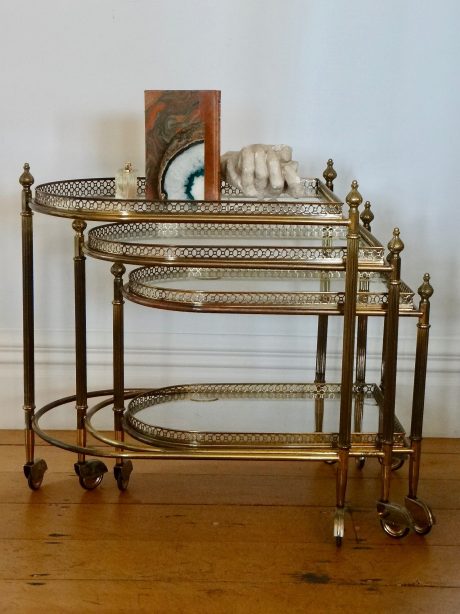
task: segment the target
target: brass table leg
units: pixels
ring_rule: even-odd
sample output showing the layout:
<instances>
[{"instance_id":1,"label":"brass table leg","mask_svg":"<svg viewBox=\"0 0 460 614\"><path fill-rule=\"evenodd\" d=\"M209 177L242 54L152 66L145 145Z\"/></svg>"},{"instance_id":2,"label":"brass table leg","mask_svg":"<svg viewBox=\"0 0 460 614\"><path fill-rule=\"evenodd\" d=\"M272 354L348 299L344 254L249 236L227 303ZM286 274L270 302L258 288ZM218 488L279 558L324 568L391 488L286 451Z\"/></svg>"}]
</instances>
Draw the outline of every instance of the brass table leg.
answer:
<instances>
[{"instance_id":1,"label":"brass table leg","mask_svg":"<svg viewBox=\"0 0 460 614\"><path fill-rule=\"evenodd\" d=\"M33 213L30 207L32 196L31 187L34 183L34 179L30 172L30 165L26 163L19 179L22 189L21 225L22 229L22 278L23 300L23 357L24 399L23 406L25 421L25 453L26 459L23 469L30 488L34 490L40 489L47 466L43 459L35 459L35 438L32 426L35 412L35 384L34 351L34 283L33 274L34 270L33 253Z\"/></svg>"},{"instance_id":2,"label":"brass table leg","mask_svg":"<svg viewBox=\"0 0 460 614\"><path fill-rule=\"evenodd\" d=\"M336 510L334 524L334 534L337 545L341 544L344 531L344 521L343 523L349 460L349 453L351 442L351 425L353 390L355 331L356 325L356 307L358 280L359 215L358 208L362 201L362 197L358 191L358 183L354 180L346 200L349 207L349 227L347 239L347 249L343 335L341 391L338 447L339 445L339 462L337 470L336 494Z\"/></svg>"},{"instance_id":3,"label":"brass table leg","mask_svg":"<svg viewBox=\"0 0 460 614\"><path fill-rule=\"evenodd\" d=\"M124 412L124 304L122 291L123 287L123 276L126 271L125 265L114 263L111 268L111 272L114 277L113 314L113 369L114 403L113 409L114 413L114 421L115 441L124 442L123 416ZM119 490L123 491L127 489L131 472L133 467L131 460L125 460L121 457L116 459L116 463L114 467L114 474Z\"/></svg>"},{"instance_id":4,"label":"brass table leg","mask_svg":"<svg viewBox=\"0 0 460 614\"><path fill-rule=\"evenodd\" d=\"M87 443L85 420L88 407L87 402L87 352L86 329L86 286L85 257L83 252L84 234L87 224L82 220L73 220L72 227L75 233L74 238L74 289L75 311L75 357L76 379L76 405L77 427L77 445L84 448ZM74 466L75 471L79 478L80 485L87 490L92 490L100 484L107 469L104 463L99 460L87 461L84 453L79 453L77 461Z\"/></svg>"},{"instance_id":5,"label":"brass table leg","mask_svg":"<svg viewBox=\"0 0 460 614\"><path fill-rule=\"evenodd\" d=\"M399 236L399 229L395 228L392 239L388 245L390 252L388 260L392 268L389 283L384 344L384 362L385 368L382 431L382 444L383 458L381 472L381 495L377 505L377 510L383 530L392 537L399 538L404 537L409 531L412 525L412 520L406 509L402 506L390 502L390 488L393 456L395 407L396 387L397 360L399 321L399 303L401 279L400 274L401 267L400 252L404 249L404 245Z\"/></svg>"},{"instance_id":6,"label":"brass table leg","mask_svg":"<svg viewBox=\"0 0 460 614\"><path fill-rule=\"evenodd\" d=\"M422 285L417 289L421 299L419 307L421 313L417 326L417 339L415 364L411 429L411 445L413 452L410 459L409 470L409 491L405 501L407 508L413 519L413 528L418 534L425 535L430 531L436 520L429 506L417 497L421 458L423 421L427 364L429 332L430 299L433 293L433 289L430 283L430 276L425 273Z\"/></svg>"},{"instance_id":7,"label":"brass table leg","mask_svg":"<svg viewBox=\"0 0 460 614\"><path fill-rule=\"evenodd\" d=\"M315 384L320 384L325 383L325 374L326 364L327 346L328 324L328 315L320 315L318 319L317 344L316 359ZM324 397L315 398L315 432L323 432L324 404Z\"/></svg>"}]
</instances>

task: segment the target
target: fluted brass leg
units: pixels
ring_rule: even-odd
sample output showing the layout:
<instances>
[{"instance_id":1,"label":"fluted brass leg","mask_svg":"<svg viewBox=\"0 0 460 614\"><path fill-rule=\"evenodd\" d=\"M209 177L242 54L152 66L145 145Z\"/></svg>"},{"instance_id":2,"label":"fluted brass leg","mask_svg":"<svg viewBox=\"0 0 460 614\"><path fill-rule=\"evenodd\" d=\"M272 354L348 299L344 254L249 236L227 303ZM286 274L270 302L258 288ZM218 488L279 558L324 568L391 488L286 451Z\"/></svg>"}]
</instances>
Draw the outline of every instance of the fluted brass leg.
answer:
<instances>
[{"instance_id":1,"label":"fluted brass leg","mask_svg":"<svg viewBox=\"0 0 460 614\"><path fill-rule=\"evenodd\" d=\"M415 498L417 494L421 453L421 445L423 425L426 379L429 333L430 325L429 321L430 311L430 299L433 293L433 289L430 283L430 276L425 273L423 284L419 287L418 291L421 298L419 306L421 314L417 326L417 338L414 377L413 397L411 427L411 439L413 451L409 469L409 496Z\"/></svg>"},{"instance_id":2,"label":"fluted brass leg","mask_svg":"<svg viewBox=\"0 0 460 614\"><path fill-rule=\"evenodd\" d=\"M356 381L357 393L355 398L354 421L354 432L361 432L362 428L364 397L360 392L365 383L366 373L367 341L367 334L368 316L357 316L357 334L356 357Z\"/></svg>"},{"instance_id":3,"label":"fluted brass leg","mask_svg":"<svg viewBox=\"0 0 460 614\"><path fill-rule=\"evenodd\" d=\"M320 315L318 320L316 360L315 383L325 383L326 360L327 354L328 324L328 316L324 315ZM324 398L319 398L315 400L315 428L316 432L323 432L324 407ZM327 186L332 192L334 188L333 183L338 175L333 167L333 159L328 159L326 168L323 173L324 178ZM325 292L329 291L329 280L321 280L321 291ZM328 237L323 237L323 247L331 247L332 238Z\"/></svg>"},{"instance_id":4,"label":"fluted brass leg","mask_svg":"<svg viewBox=\"0 0 460 614\"><path fill-rule=\"evenodd\" d=\"M411 426L411 441L412 453L409 466L409 488L405 503L407 509L412 517L414 530L421 535L426 535L435 523L435 518L429 506L417 497L419 480L422 445L422 436L426 378L429 330L430 300L433 293L433 289L430 283L430 276L425 273L423 283L418 290L421 299L419 307L421 313L417 326L417 340L414 381L412 415Z\"/></svg>"},{"instance_id":5,"label":"fluted brass leg","mask_svg":"<svg viewBox=\"0 0 460 614\"><path fill-rule=\"evenodd\" d=\"M123 310L124 302L122 293L123 281L123 276L126 270L123 264L113 264L111 268L111 272L114 277L113 318L113 370L114 392L114 417L115 439L120 442L124 442L124 433L122 424L124 409L124 317ZM121 459L117 459L117 464L122 464Z\"/></svg>"},{"instance_id":6,"label":"fluted brass leg","mask_svg":"<svg viewBox=\"0 0 460 614\"><path fill-rule=\"evenodd\" d=\"M368 317L361 315L357 317L356 365L356 388L354 408L354 416L353 429L355 433L360 433L362 429L364 410L364 395L362 391L365 384L366 376L367 342ZM359 283L359 290L362 292L369 291L369 279L363 278ZM356 464L359 469L363 468L365 464L365 456L363 455L356 458Z\"/></svg>"},{"instance_id":7,"label":"fluted brass leg","mask_svg":"<svg viewBox=\"0 0 460 614\"><path fill-rule=\"evenodd\" d=\"M22 189L21 212L22 248L22 279L23 301L23 381L24 385L23 406L25 425L24 437L25 445L25 463L23 468L29 487L33 490L37 490L41 485L47 466L45 461L41 459L35 459L35 437L33 429L33 423L35 412L34 328L34 283L33 274L34 270L33 253L33 213L30 206L32 198L31 187L34 183L34 179L30 172L30 166L26 163L19 179Z\"/></svg>"},{"instance_id":8,"label":"fluted brass leg","mask_svg":"<svg viewBox=\"0 0 460 614\"><path fill-rule=\"evenodd\" d=\"M75 313L75 352L77 439L77 446L85 447L87 442L86 417L88 407L87 372L86 309L86 283L85 258L83 250L84 240L84 232L87 226L86 222L82 220L73 220L72 227L74 231L74 291ZM79 478L80 485L87 490L92 490L99 486L107 469L104 463L99 460L86 460L85 454L79 453L74 468Z\"/></svg>"},{"instance_id":9,"label":"fluted brass leg","mask_svg":"<svg viewBox=\"0 0 460 614\"><path fill-rule=\"evenodd\" d=\"M392 267L388 291L388 298L384 344L385 352L385 378L383 412L382 437L384 456L382 466L382 490L381 501L386 503L389 499L389 495L394 435L394 428L396 384L399 318L400 276L401 265L400 254L404 247L399 235L399 229L395 228L392 239L388 245L390 251L389 262Z\"/></svg>"},{"instance_id":10,"label":"fluted brass leg","mask_svg":"<svg viewBox=\"0 0 460 614\"><path fill-rule=\"evenodd\" d=\"M383 530L390 536L394 538L401 538L405 536L413 525L411 516L405 507L390 502L390 489L393 458L394 430L396 386L396 378L399 320L400 272L400 253L403 249L404 245L399 237L399 231L396 227L393 233L393 237L388 245L390 252L388 260L392 268L389 284L384 343L384 359L385 371L383 379L383 393L384 391L382 430L382 446L383 458L381 472L381 492L380 499L377 504L377 510Z\"/></svg>"},{"instance_id":11,"label":"fluted brass leg","mask_svg":"<svg viewBox=\"0 0 460 614\"><path fill-rule=\"evenodd\" d=\"M334 519L334 536L336 540L336 544L340 547L344 533L345 502L347 483L349 460L349 449L340 449L338 453L339 459L337 470L336 483L336 507Z\"/></svg>"},{"instance_id":12,"label":"fluted brass leg","mask_svg":"<svg viewBox=\"0 0 460 614\"><path fill-rule=\"evenodd\" d=\"M34 287L33 270L34 266L33 257L33 213L30 207L30 201L32 197L31 190L34 180L29 171L29 165L25 163L23 172L19 180L23 188L22 193L21 223L22 229L22 274L23 296L23 359L24 381L24 401L23 406L25 421L25 439L26 465L34 462L34 433L32 429L32 422L35 410L35 380L34 357Z\"/></svg>"},{"instance_id":13,"label":"fluted brass leg","mask_svg":"<svg viewBox=\"0 0 460 614\"><path fill-rule=\"evenodd\" d=\"M411 440L411 445L413 453L410 457L409 464L409 489L408 496L412 498L416 498L417 496L419 480L420 470L421 454L422 446L422 442L419 438L419 440Z\"/></svg>"},{"instance_id":14,"label":"fluted brass leg","mask_svg":"<svg viewBox=\"0 0 460 614\"><path fill-rule=\"evenodd\" d=\"M74 220L72 227L75 233L74 238L74 290L75 312L75 358L76 380L76 406L77 428L77 445L84 447L87 439L86 434L85 421L87 409L87 353L86 330L86 286L85 257L83 252L84 234L87 224L81 220ZM78 463L85 463L85 455L80 453L78 456Z\"/></svg>"},{"instance_id":15,"label":"fluted brass leg","mask_svg":"<svg viewBox=\"0 0 460 614\"><path fill-rule=\"evenodd\" d=\"M358 278L359 217L358 208L363 199L358 191L358 183L353 181L351 190L346 199L349 206L349 226L347 238L347 248L345 294L343 326L342 367L338 447L339 445L339 463L337 471L336 506L336 514L334 524L334 534L339 544L342 536L338 534L343 526L343 510L345 503L349 457L349 451L351 443L351 424L353 393L355 328L356 328L356 309Z\"/></svg>"},{"instance_id":16,"label":"fluted brass leg","mask_svg":"<svg viewBox=\"0 0 460 614\"><path fill-rule=\"evenodd\" d=\"M328 316L320 315L318 319L317 344L316 357L315 383L325 383L325 373L326 365L327 347L328 325ZM315 432L322 432L323 428L324 410L324 398L315 398Z\"/></svg>"},{"instance_id":17,"label":"fluted brass leg","mask_svg":"<svg viewBox=\"0 0 460 614\"><path fill-rule=\"evenodd\" d=\"M336 495L336 501L337 507L343 508L345 505L345 501L347 481L348 474L349 456L349 449L340 449L338 454L339 456L339 462L337 470Z\"/></svg>"},{"instance_id":18,"label":"fluted brass leg","mask_svg":"<svg viewBox=\"0 0 460 614\"><path fill-rule=\"evenodd\" d=\"M123 264L112 264L111 272L114 277L113 314L113 371L114 393L114 424L115 440L123 444L125 437L123 425L124 405L124 303L122 290L123 288L123 276L126 270ZM114 475L119 489L123 491L127 489L132 468L132 461L117 457L114 469ZM122 445L118 450L123 451Z\"/></svg>"}]
</instances>

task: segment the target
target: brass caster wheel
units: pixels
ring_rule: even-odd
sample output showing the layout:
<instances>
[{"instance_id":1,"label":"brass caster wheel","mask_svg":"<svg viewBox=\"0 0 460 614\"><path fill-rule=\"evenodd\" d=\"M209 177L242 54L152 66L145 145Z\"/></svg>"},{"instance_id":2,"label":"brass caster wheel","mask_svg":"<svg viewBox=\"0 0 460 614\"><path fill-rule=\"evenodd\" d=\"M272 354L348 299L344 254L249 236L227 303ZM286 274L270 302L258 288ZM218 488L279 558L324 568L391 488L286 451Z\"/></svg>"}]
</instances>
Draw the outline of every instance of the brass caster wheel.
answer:
<instances>
[{"instance_id":1,"label":"brass caster wheel","mask_svg":"<svg viewBox=\"0 0 460 614\"><path fill-rule=\"evenodd\" d=\"M403 467L403 466L405 462L405 458L404 456L399 454L395 454L392 459L392 468L391 466L392 471L396 471Z\"/></svg>"},{"instance_id":2,"label":"brass caster wheel","mask_svg":"<svg viewBox=\"0 0 460 614\"><path fill-rule=\"evenodd\" d=\"M128 487L129 483L130 475L133 469L132 461L128 460L123 462L123 464L114 466L114 476L117 483L118 489L121 491L126 491Z\"/></svg>"},{"instance_id":3,"label":"brass caster wheel","mask_svg":"<svg viewBox=\"0 0 460 614\"><path fill-rule=\"evenodd\" d=\"M328 465L333 465L337 463L339 461L335 460L325 460L324 463Z\"/></svg>"},{"instance_id":4,"label":"brass caster wheel","mask_svg":"<svg viewBox=\"0 0 460 614\"><path fill-rule=\"evenodd\" d=\"M406 507L412 518L414 531L419 535L427 535L431 530L436 521L430 507L422 501L416 498L405 497L405 503Z\"/></svg>"},{"instance_id":5,"label":"brass caster wheel","mask_svg":"<svg viewBox=\"0 0 460 614\"><path fill-rule=\"evenodd\" d=\"M391 471L396 471L400 469L404 464L405 460L405 456L398 454L394 454L392 458ZM380 464L383 464L383 460L380 456L378 459Z\"/></svg>"},{"instance_id":6,"label":"brass caster wheel","mask_svg":"<svg viewBox=\"0 0 460 614\"><path fill-rule=\"evenodd\" d=\"M413 526L413 522L411 516L406 508L397 504L379 501L377 504L377 510L380 520L381 527L390 537L398 539L405 537Z\"/></svg>"},{"instance_id":7,"label":"brass caster wheel","mask_svg":"<svg viewBox=\"0 0 460 614\"><path fill-rule=\"evenodd\" d=\"M429 525L422 526L416 525L413 526L415 532L419 535L424 536L430 533L431 530L433 525L429 523Z\"/></svg>"},{"instance_id":8,"label":"brass caster wheel","mask_svg":"<svg viewBox=\"0 0 460 614\"><path fill-rule=\"evenodd\" d=\"M400 539L406 536L410 531L409 527L405 526L398 525L397 523L391 521L387 521L383 519L380 519L381 526L384 531L388 535L393 538Z\"/></svg>"},{"instance_id":9,"label":"brass caster wheel","mask_svg":"<svg viewBox=\"0 0 460 614\"><path fill-rule=\"evenodd\" d=\"M356 466L358 469L362 469L364 467L365 463L366 460L364 456L360 456L355 459L356 465Z\"/></svg>"},{"instance_id":10,"label":"brass caster wheel","mask_svg":"<svg viewBox=\"0 0 460 614\"><path fill-rule=\"evenodd\" d=\"M82 488L86 490L93 490L98 487L101 482L102 482L103 476L104 475L99 475L101 476L93 477L85 477L79 476L79 483Z\"/></svg>"},{"instance_id":11,"label":"brass caster wheel","mask_svg":"<svg viewBox=\"0 0 460 614\"><path fill-rule=\"evenodd\" d=\"M342 540L344 535L345 515L345 511L343 507L336 507L334 518L334 536L337 548L342 545Z\"/></svg>"},{"instance_id":12,"label":"brass caster wheel","mask_svg":"<svg viewBox=\"0 0 460 614\"><path fill-rule=\"evenodd\" d=\"M79 479L80 486L86 490L93 490L99 486L102 481L104 473L107 473L107 467L102 461L96 460L86 461L82 463L75 463L74 467Z\"/></svg>"},{"instance_id":13,"label":"brass caster wheel","mask_svg":"<svg viewBox=\"0 0 460 614\"><path fill-rule=\"evenodd\" d=\"M25 476L27 479L28 485L31 490L35 491L40 488L43 481L45 471L47 470L47 466L46 462L42 459L38 459L34 462L25 464L23 468Z\"/></svg>"}]
</instances>

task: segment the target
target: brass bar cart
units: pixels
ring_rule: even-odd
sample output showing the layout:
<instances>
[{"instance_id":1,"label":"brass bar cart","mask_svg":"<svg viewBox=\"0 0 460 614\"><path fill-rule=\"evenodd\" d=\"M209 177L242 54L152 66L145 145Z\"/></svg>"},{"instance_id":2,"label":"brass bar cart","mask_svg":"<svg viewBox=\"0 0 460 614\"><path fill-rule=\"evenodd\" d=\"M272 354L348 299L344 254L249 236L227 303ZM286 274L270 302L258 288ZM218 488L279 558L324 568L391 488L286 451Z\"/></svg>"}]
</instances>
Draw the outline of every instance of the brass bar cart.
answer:
<instances>
[{"instance_id":1,"label":"brass bar cart","mask_svg":"<svg viewBox=\"0 0 460 614\"><path fill-rule=\"evenodd\" d=\"M138 179L138 199L116 200L114 178L57 181L38 186L32 194L34 180L26 163L20 179L22 190L25 456L24 472L31 490L40 488L47 468L45 460L35 458L35 436L76 454L75 471L83 488L90 490L98 487L108 469L102 458L114 458L114 475L119 490L127 489L134 460L142 458L313 460L336 464L336 506L333 535L338 546L343 540L349 459L361 466L372 456L381 462L381 492L376 511L384 531L392 537L402 537L410 530L426 535L435 522L430 508L418 495L428 342L430 297L433 291L427 273L419 290L420 304L415 306L414 294L401 279L401 252L404 247L396 228L388 245L388 254L370 230L373 217L368 201L360 215L362 199L355 180L346 199L347 210L332 190L336 173L329 159L322 183L319 179L303 179L304 198L250 201L225 184L219 201L148 201L145 197L145 180ZM318 323L314 382L195 384L136 389L125 386L124 349L124 300L157 309L209 313L292 315L315 316ZM34 345L33 211L70 219L74 235L75 324L75 393L35 409ZM87 391L86 307L87 300L85 270L87 256L110 262L113 279L113 389ZM417 338L411 430L409 439L395 414L398 330L400 317L417 318ZM381 384L366 383L368 321L375 316L384 319ZM75 403L76 431L75 444L63 442L41 427L41 417L67 403ZM291 412L302 426L281 431L258 423L252 429L234 430L241 407L251 419L269 408ZM326 376L328 321L331 316L342 321L341 382L329 382ZM191 407L235 417L223 427L176 424L165 412L192 416ZM403 506L390 500L391 472L406 459L410 458L408 495ZM111 438L94 427L94 415L106 408L112 408L114 426ZM99 443L88 444L88 433ZM87 231L87 222L100 222Z\"/></svg>"}]
</instances>

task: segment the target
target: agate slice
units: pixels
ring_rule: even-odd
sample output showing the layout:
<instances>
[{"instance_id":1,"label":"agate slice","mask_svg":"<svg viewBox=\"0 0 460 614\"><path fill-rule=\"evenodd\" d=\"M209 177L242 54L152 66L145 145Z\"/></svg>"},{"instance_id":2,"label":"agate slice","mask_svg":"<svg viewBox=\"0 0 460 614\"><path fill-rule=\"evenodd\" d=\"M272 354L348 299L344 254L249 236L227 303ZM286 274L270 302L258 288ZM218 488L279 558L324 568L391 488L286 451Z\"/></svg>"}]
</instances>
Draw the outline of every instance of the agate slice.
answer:
<instances>
[{"instance_id":1,"label":"agate slice","mask_svg":"<svg viewBox=\"0 0 460 614\"><path fill-rule=\"evenodd\" d=\"M218 200L220 193L220 92L208 90L151 90L145 92L146 146L146 196L150 199L191 200Z\"/></svg>"}]
</instances>

